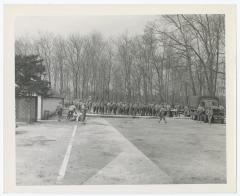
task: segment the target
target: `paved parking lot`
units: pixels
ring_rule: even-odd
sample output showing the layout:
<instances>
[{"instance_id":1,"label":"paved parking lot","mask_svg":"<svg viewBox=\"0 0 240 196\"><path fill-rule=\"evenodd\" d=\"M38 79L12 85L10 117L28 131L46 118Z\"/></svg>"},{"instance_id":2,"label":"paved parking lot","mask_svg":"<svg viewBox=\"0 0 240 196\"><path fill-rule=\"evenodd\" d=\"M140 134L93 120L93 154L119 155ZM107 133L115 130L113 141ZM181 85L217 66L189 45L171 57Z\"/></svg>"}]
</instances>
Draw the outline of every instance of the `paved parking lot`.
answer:
<instances>
[{"instance_id":1,"label":"paved parking lot","mask_svg":"<svg viewBox=\"0 0 240 196\"><path fill-rule=\"evenodd\" d=\"M100 118L94 117L88 118L86 124L64 121L59 122L53 121L48 121L26 125L22 125L16 128L16 143L17 185L45 185L64 184L68 185L93 184L145 184L212 183L226 183L226 140L225 125L219 124L207 124L185 119L169 119L167 124L159 124L156 119L111 118Z\"/></svg>"}]
</instances>

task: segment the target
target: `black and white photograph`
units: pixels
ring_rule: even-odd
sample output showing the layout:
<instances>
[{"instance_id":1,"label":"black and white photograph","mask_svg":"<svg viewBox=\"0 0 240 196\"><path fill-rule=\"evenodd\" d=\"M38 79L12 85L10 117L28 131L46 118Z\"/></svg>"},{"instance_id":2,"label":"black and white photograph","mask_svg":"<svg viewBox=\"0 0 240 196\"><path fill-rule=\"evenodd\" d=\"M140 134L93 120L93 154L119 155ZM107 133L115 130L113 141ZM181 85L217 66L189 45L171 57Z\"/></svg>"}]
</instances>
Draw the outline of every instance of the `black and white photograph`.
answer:
<instances>
[{"instance_id":1,"label":"black and white photograph","mask_svg":"<svg viewBox=\"0 0 240 196\"><path fill-rule=\"evenodd\" d=\"M49 15L19 16L15 17L14 30L15 116L15 186L28 186L51 185L59 186L76 185L172 185L184 184L221 185L227 184L227 131L228 122L226 84L227 79L226 46L226 15L220 12L219 14L187 14L183 13L169 14L117 14L61 15Z\"/></svg>"}]
</instances>

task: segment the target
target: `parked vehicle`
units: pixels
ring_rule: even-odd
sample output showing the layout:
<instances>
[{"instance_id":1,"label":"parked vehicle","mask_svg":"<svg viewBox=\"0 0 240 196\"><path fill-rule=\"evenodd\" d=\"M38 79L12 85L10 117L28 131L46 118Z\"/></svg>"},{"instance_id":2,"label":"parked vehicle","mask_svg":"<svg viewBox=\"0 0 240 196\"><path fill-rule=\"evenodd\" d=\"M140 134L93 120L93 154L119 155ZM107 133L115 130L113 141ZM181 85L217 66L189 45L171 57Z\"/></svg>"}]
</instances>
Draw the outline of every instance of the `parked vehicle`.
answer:
<instances>
[{"instance_id":1,"label":"parked vehicle","mask_svg":"<svg viewBox=\"0 0 240 196\"><path fill-rule=\"evenodd\" d=\"M218 107L219 105L219 99L215 97L203 96L193 96L189 98L190 114L190 115L193 120L197 120L207 122L211 121L210 123L219 121L222 123L224 123L225 114L223 110Z\"/></svg>"},{"instance_id":2,"label":"parked vehicle","mask_svg":"<svg viewBox=\"0 0 240 196\"><path fill-rule=\"evenodd\" d=\"M208 115L207 114L205 119L204 122L213 123L221 123L223 124L225 120L225 111L216 106L213 106L207 109L210 110L211 116Z\"/></svg>"}]
</instances>

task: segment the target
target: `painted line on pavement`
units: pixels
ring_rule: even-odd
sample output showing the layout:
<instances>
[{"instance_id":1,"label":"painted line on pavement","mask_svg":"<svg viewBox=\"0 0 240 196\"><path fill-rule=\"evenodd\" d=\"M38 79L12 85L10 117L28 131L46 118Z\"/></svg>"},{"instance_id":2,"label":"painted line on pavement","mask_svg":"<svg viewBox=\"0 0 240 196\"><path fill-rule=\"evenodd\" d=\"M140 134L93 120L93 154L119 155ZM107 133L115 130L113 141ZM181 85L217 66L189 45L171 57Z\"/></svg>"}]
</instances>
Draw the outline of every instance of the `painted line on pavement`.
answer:
<instances>
[{"instance_id":1,"label":"painted line on pavement","mask_svg":"<svg viewBox=\"0 0 240 196\"><path fill-rule=\"evenodd\" d=\"M57 181L57 182L55 183L60 184L63 179L64 178L67 167L69 160L72 148L73 141L76 133L77 127L78 124L77 123L74 127L70 141L68 145L67 152L66 150L65 156L62 163L61 167L58 174Z\"/></svg>"}]
</instances>

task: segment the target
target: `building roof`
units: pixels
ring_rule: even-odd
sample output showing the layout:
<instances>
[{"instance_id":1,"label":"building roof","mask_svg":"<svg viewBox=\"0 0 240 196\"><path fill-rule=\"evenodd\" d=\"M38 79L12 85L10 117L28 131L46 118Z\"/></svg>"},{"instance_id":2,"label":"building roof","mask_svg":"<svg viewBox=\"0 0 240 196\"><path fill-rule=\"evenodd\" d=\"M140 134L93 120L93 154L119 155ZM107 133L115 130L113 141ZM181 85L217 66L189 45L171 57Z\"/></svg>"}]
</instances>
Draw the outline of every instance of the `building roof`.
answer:
<instances>
[{"instance_id":1,"label":"building roof","mask_svg":"<svg viewBox=\"0 0 240 196\"><path fill-rule=\"evenodd\" d=\"M44 97L53 98L60 98L64 99L65 98L56 91L57 90L50 89L47 94L48 95Z\"/></svg>"}]
</instances>

